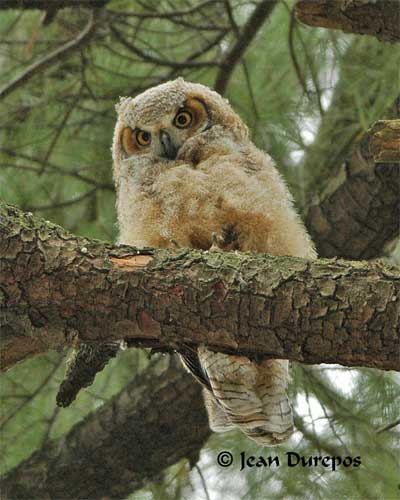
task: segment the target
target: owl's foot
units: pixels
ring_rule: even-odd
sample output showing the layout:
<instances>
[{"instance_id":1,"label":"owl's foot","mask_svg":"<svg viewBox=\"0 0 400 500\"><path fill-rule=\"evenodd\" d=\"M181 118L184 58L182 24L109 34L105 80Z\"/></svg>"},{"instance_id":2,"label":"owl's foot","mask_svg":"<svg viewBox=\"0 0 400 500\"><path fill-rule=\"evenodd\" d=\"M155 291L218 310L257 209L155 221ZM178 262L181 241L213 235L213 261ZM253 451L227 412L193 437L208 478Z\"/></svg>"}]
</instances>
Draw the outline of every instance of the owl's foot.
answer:
<instances>
[{"instance_id":1,"label":"owl's foot","mask_svg":"<svg viewBox=\"0 0 400 500\"><path fill-rule=\"evenodd\" d=\"M177 249L181 248L177 241L175 239L171 239L169 240L172 245Z\"/></svg>"},{"instance_id":2,"label":"owl's foot","mask_svg":"<svg viewBox=\"0 0 400 500\"><path fill-rule=\"evenodd\" d=\"M239 249L238 238L238 233L233 225L229 225L222 229L222 234L212 233L212 244L209 251L230 251Z\"/></svg>"},{"instance_id":3,"label":"owl's foot","mask_svg":"<svg viewBox=\"0 0 400 500\"><path fill-rule=\"evenodd\" d=\"M223 237L214 232L213 234L212 232L212 244L210 248L209 247L209 251L214 252L223 252L224 250L224 245L225 241Z\"/></svg>"}]
</instances>

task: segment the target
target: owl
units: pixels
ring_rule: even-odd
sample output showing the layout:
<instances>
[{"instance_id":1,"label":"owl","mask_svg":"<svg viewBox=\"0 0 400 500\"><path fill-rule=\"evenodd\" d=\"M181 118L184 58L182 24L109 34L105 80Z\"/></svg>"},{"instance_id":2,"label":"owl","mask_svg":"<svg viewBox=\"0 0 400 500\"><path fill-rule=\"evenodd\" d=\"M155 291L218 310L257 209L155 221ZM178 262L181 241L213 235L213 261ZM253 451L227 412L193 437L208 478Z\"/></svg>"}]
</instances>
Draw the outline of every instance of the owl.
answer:
<instances>
[{"instance_id":1,"label":"owl","mask_svg":"<svg viewBox=\"0 0 400 500\"><path fill-rule=\"evenodd\" d=\"M205 250L266 252L270 254L297 256L311 259L316 257L312 242L292 204L292 199L285 184L269 156L260 150L250 141L247 127L225 99L204 85L187 82L179 78L151 88L134 98L122 98L116 107L118 116L113 142L113 171L117 195L117 206L120 243L141 247L188 247ZM286 441L294 430L292 412L286 391L289 379L288 361L267 359L256 361L240 355L229 355L211 351L205 345L179 354L182 362L202 385L211 429L217 432L238 429L261 445L277 445Z\"/></svg>"}]
</instances>

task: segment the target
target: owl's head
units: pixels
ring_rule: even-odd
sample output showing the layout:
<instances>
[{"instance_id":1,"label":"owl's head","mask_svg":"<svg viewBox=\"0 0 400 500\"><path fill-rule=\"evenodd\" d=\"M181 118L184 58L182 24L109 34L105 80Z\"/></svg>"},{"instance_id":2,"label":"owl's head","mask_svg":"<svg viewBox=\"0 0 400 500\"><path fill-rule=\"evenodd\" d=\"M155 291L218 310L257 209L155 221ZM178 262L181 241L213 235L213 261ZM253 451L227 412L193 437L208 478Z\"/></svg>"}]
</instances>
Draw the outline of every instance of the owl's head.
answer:
<instances>
[{"instance_id":1,"label":"owl's head","mask_svg":"<svg viewBox=\"0 0 400 500\"><path fill-rule=\"evenodd\" d=\"M149 157L153 159L172 160L179 158L179 152L184 144L218 125L238 141L247 138L248 133L247 128L225 99L204 85L187 82L181 78L156 86L133 98L122 98L116 108L118 115L118 119L114 134L113 151L114 161L119 161L133 157Z\"/></svg>"}]
</instances>

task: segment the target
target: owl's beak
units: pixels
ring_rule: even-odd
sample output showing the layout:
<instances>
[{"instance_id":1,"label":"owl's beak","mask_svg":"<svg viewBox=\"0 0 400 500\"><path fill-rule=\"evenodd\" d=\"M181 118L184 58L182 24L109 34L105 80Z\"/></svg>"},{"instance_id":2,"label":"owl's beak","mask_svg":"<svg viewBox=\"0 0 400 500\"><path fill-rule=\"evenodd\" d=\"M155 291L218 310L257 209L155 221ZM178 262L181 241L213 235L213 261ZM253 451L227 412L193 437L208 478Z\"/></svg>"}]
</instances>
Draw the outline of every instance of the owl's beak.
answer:
<instances>
[{"instance_id":1,"label":"owl's beak","mask_svg":"<svg viewBox=\"0 0 400 500\"><path fill-rule=\"evenodd\" d=\"M162 157L169 159L176 159L178 150L179 148L175 146L169 135L166 131L162 130L160 133L160 139L162 146L163 150Z\"/></svg>"}]
</instances>

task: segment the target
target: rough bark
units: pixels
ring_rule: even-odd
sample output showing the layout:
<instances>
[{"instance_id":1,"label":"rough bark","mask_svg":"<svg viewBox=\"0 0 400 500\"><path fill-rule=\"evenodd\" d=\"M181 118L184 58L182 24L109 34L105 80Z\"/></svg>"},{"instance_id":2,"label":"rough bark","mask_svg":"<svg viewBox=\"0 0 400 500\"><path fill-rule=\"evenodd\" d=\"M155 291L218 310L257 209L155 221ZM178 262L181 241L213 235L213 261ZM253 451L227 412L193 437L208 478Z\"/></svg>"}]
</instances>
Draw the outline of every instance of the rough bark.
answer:
<instances>
[{"instance_id":1,"label":"rough bark","mask_svg":"<svg viewBox=\"0 0 400 500\"><path fill-rule=\"evenodd\" d=\"M400 165L400 120L386 120L376 122L354 148L351 154L330 176L324 189L314 197L305 214L305 222L317 247L319 255L326 257L338 256L351 259L369 259L378 257L383 254L383 249L400 235Z\"/></svg>"},{"instance_id":2,"label":"rough bark","mask_svg":"<svg viewBox=\"0 0 400 500\"><path fill-rule=\"evenodd\" d=\"M366 156L372 157L373 161L377 163L382 163L393 162L400 163L400 120L380 120L373 125L366 135L363 146L366 148Z\"/></svg>"},{"instance_id":3,"label":"rough bark","mask_svg":"<svg viewBox=\"0 0 400 500\"><path fill-rule=\"evenodd\" d=\"M172 366L165 370L159 362L154 363L97 411L87 417L61 439L49 443L11 471L1 482L2 499L56 498L61 499L111 498L120 499L145 485L146 481L155 481L161 477L164 469L183 458L188 458L192 464L196 463L199 452L210 433L201 394L201 388L190 375Z\"/></svg>"},{"instance_id":4,"label":"rough bark","mask_svg":"<svg viewBox=\"0 0 400 500\"><path fill-rule=\"evenodd\" d=\"M372 35L383 41L400 41L400 9L398 1L388 0L301 0L296 4L295 9L296 14L299 20L305 24L312 26L323 27L331 29L340 29L345 32Z\"/></svg>"},{"instance_id":5,"label":"rough bark","mask_svg":"<svg viewBox=\"0 0 400 500\"><path fill-rule=\"evenodd\" d=\"M133 249L75 237L61 228L6 205L0 207L0 226L1 304L3 315L3 332L2 337L3 367L9 367L31 355L64 345L68 340L78 336L83 342L101 342L125 338L132 345L154 347L166 350L176 349L185 344L194 345L205 344L218 351L244 354L255 358L261 355L286 358L307 363L333 362L351 366L370 366L385 369L399 369L400 271L379 263L351 262L332 260L307 261L298 258L232 253L209 253L186 249L174 252L162 249Z\"/></svg>"}]
</instances>

